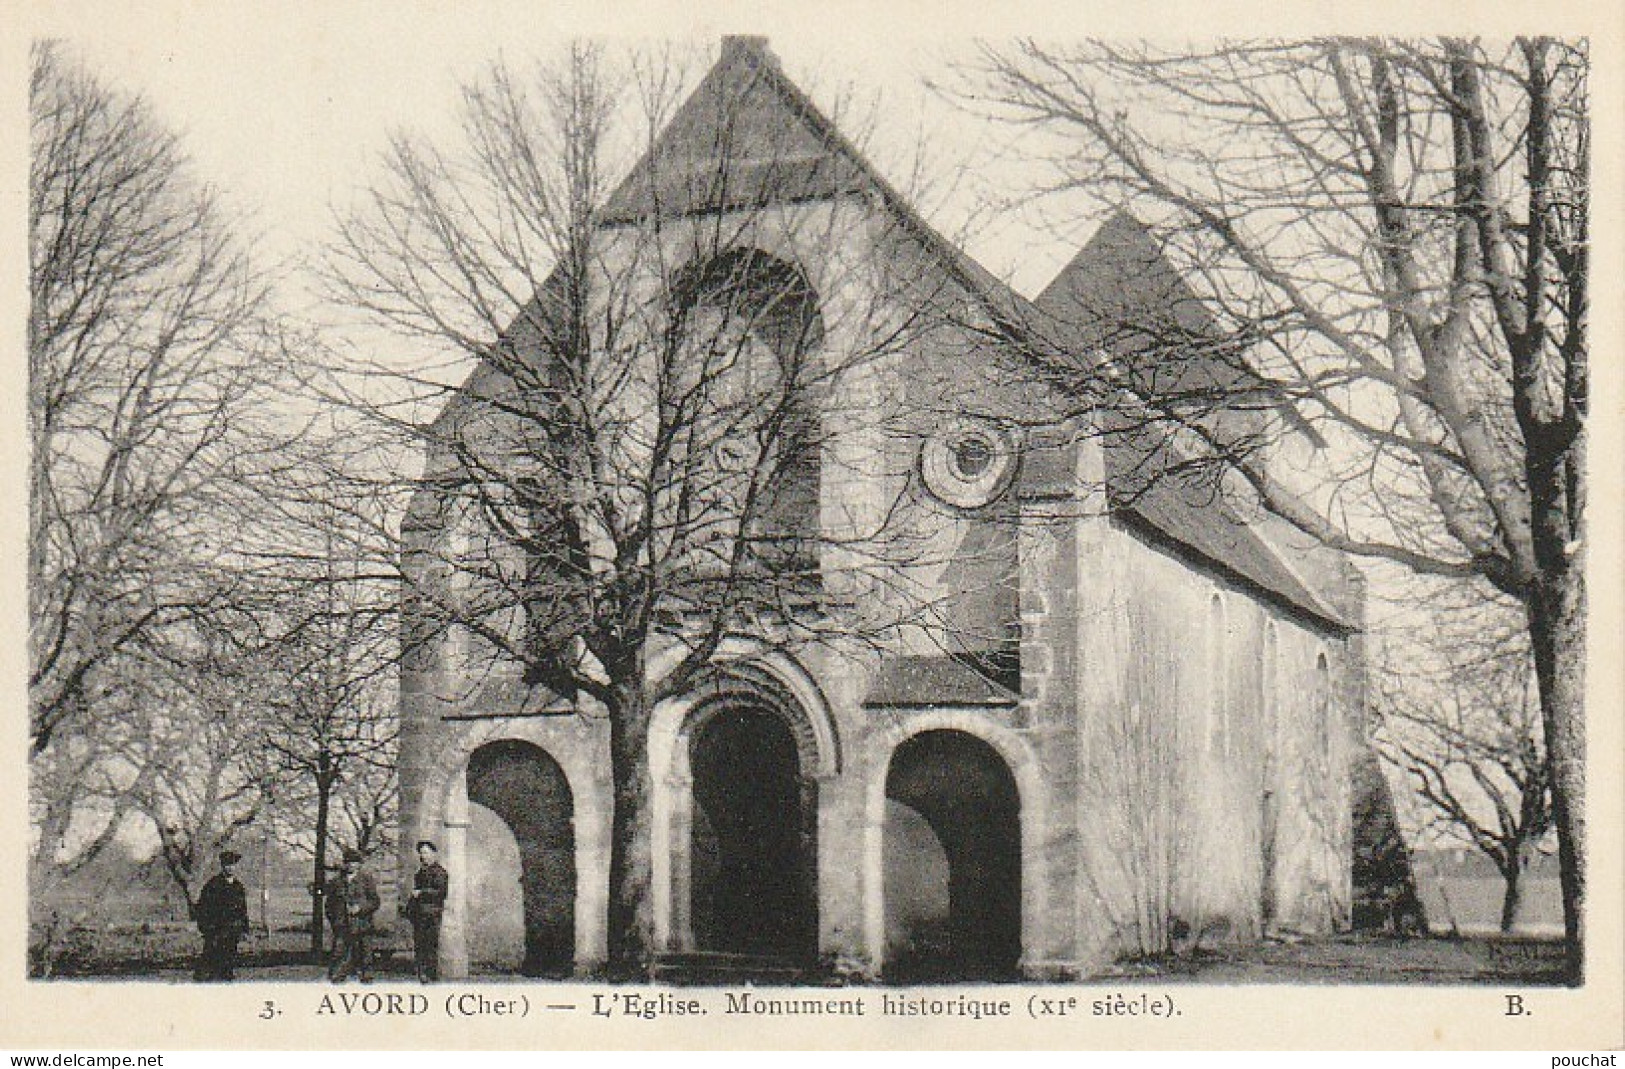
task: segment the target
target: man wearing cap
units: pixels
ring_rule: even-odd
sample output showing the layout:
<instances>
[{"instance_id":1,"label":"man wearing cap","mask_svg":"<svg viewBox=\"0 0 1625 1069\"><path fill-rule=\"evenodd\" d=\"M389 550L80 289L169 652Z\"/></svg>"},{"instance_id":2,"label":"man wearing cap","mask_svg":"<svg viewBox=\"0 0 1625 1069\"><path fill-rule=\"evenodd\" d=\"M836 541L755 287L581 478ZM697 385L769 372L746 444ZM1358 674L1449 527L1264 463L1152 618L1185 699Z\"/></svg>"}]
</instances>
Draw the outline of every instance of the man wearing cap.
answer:
<instances>
[{"instance_id":1,"label":"man wearing cap","mask_svg":"<svg viewBox=\"0 0 1625 1069\"><path fill-rule=\"evenodd\" d=\"M368 944L375 915L380 905L380 899L373 876L361 867L362 855L354 849L346 849L343 854L343 868L341 874L326 887L326 914L334 933L334 949L328 977L335 982L341 982L354 973L364 984L371 981L371 964L368 953Z\"/></svg>"},{"instance_id":2,"label":"man wearing cap","mask_svg":"<svg viewBox=\"0 0 1625 1069\"><path fill-rule=\"evenodd\" d=\"M239 940L247 933L249 925L246 889L232 869L242 856L234 850L226 849L219 854L220 871L204 885L193 911L195 922L203 938L203 950L194 975L198 981L233 981Z\"/></svg>"},{"instance_id":3,"label":"man wearing cap","mask_svg":"<svg viewBox=\"0 0 1625 1069\"><path fill-rule=\"evenodd\" d=\"M438 965L440 927L449 887L449 876L446 869L438 863L436 846L431 840L420 840L415 847L420 865L414 877L413 888L405 908L412 925L414 944L414 962L417 979L425 984L439 980Z\"/></svg>"}]
</instances>

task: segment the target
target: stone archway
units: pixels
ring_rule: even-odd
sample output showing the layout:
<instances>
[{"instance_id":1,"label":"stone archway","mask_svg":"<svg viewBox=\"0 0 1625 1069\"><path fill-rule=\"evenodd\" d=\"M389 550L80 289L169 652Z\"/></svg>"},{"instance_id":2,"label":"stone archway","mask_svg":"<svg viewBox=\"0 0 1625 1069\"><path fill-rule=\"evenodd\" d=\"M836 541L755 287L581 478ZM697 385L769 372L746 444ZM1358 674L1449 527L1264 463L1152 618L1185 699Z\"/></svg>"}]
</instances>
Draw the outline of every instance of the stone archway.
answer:
<instances>
[{"instance_id":1,"label":"stone archway","mask_svg":"<svg viewBox=\"0 0 1625 1069\"><path fill-rule=\"evenodd\" d=\"M818 954L820 912L818 870L819 782L835 774L838 764L837 745L823 698L793 662L731 661L711 672L681 698L661 705L651 725L651 762L658 769L654 835L654 892L657 941L665 952L732 952L809 964Z\"/></svg>"},{"instance_id":2,"label":"stone archway","mask_svg":"<svg viewBox=\"0 0 1625 1069\"><path fill-rule=\"evenodd\" d=\"M931 729L911 736L894 750L887 770L885 823L883 834L887 977L913 982L1009 979L1018 974L1022 953L1022 836L1020 795L1014 775L997 749L973 735L953 729Z\"/></svg>"},{"instance_id":3,"label":"stone archway","mask_svg":"<svg viewBox=\"0 0 1625 1069\"><path fill-rule=\"evenodd\" d=\"M529 976L568 975L574 967L576 936L576 869L573 794L561 766L545 751L530 742L503 738L477 747L467 762L467 796L472 812L489 811L497 820L471 821L471 830L483 839L486 848L469 851L481 861L477 870L470 873L468 942L474 964L514 968ZM520 945L509 949L515 935Z\"/></svg>"},{"instance_id":4,"label":"stone archway","mask_svg":"<svg viewBox=\"0 0 1625 1069\"><path fill-rule=\"evenodd\" d=\"M766 705L736 704L712 713L691 736L692 793L690 916L696 949L809 961L816 953L816 796L812 781L802 776L793 735L787 724Z\"/></svg>"}]
</instances>

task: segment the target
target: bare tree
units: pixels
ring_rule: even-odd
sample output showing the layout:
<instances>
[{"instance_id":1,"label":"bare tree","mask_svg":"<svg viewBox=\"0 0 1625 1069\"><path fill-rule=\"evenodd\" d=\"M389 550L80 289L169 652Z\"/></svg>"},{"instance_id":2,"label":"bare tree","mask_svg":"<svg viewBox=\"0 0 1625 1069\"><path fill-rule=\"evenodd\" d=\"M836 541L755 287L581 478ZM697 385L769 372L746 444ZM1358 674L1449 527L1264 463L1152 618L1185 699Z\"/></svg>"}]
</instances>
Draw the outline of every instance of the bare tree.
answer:
<instances>
[{"instance_id":1,"label":"bare tree","mask_svg":"<svg viewBox=\"0 0 1625 1069\"><path fill-rule=\"evenodd\" d=\"M1335 39L1174 49L1097 44L1053 48L1033 41L986 51L973 76L978 101L1029 130L1023 143L1055 169L1045 193L1133 209L1147 219L1158 251L1180 267L1209 316L1198 347L1139 338L1172 390L1155 399L1141 387L1145 363L1105 360L1092 364L1054 355L1076 349L1039 341L1034 353L1095 403L1118 401L1117 420L1174 426L1223 485L1340 551L1442 577L1478 577L1522 605L1535 662L1562 864L1567 939L1576 980L1584 937L1584 459L1587 365L1589 135L1586 46L1557 40L1403 42ZM1208 418L1216 404L1251 412L1242 433L1221 433ZM1032 331L1068 330L1065 300L1038 301L1052 315ZM1310 475L1293 484L1285 465L1295 459ZM1090 323L1100 350L1122 351Z\"/></svg>"},{"instance_id":2,"label":"bare tree","mask_svg":"<svg viewBox=\"0 0 1625 1069\"><path fill-rule=\"evenodd\" d=\"M376 421L428 453L427 472L404 526L408 661L441 642L467 685L509 671L607 725L613 776L610 968L630 975L646 969L652 947L649 728L651 710L715 672L727 638L739 628L785 644L867 632L831 615L862 602L871 629L900 616L901 591L859 579L895 502L856 502L834 531L819 518L820 481L844 477L827 446L856 376L921 333L923 317L899 311L929 303L927 276L898 278L842 237L862 182L851 147L820 120L768 130L716 82L704 82L683 114L672 114L681 74L670 56L636 58L622 70L596 50L581 45L529 82L502 68L464 92L466 144L447 152L400 137L363 208L344 220L333 265L338 298L473 371L466 382L434 360L369 368L351 395ZM763 53L732 57L765 93L795 94ZM657 134L675 120L699 155L667 152ZM870 294L853 287L844 304L821 298L873 272ZM643 163L614 191L607 179L642 155ZM887 301L911 286L913 300Z\"/></svg>"},{"instance_id":3,"label":"bare tree","mask_svg":"<svg viewBox=\"0 0 1625 1069\"><path fill-rule=\"evenodd\" d=\"M30 281L28 410L31 448L29 529L31 898L48 912L59 879L90 860L124 829L151 821L166 866L190 904L209 857L234 833L261 816L271 771L261 745L271 689L255 668L291 589L303 578L285 514L308 476L309 453L294 448L307 430L291 402L296 349L273 314L264 273L250 258L214 191L197 179L181 145L142 102L101 84L56 43L34 49L31 86Z\"/></svg>"},{"instance_id":4,"label":"bare tree","mask_svg":"<svg viewBox=\"0 0 1625 1069\"><path fill-rule=\"evenodd\" d=\"M263 816L268 778L263 747L264 724L254 699L259 696L230 672L171 674L151 697L153 708L161 711L145 742L162 744L165 757L137 795L139 805L156 830L162 862L191 912L217 853Z\"/></svg>"},{"instance_id":5,"label":"bare tree","mask_svg":"<svg viewBox=\"0 0 1625 1069\"><path fill-rule=\"evenodd\" d=\"M1493 863L1504 881L1500 926L1503 933L1514 930L1522 899L1522 875L1552 827L1550 772L1540 730L1539 705L1525 631L1512 607L1476 591L1455 592L1445 605L1434 603L1421 616L1422 622L1387 638L1392 660L1404 659L1405 674L1382 673L1377 698L1379 753L1410 779L1424 808L1425 825L1443 837L1478 850Z\"/></svg>"},{"instance_id":6,"label":"bare tree","mask_svg":"<svg viewBox=\"0 0 1625 1069\"><path fill-rule=\"evenodd\" d=\"M243 607L258 581L233 558L228 532L241 523L274 466L267 386L279 367L264 314L264 286L233 236L213 193L196 182L177 140L157 123L144 104L99 84L54 43L35 46L31 86L29 397L31 484L29 537L31 778L39 822L32 892L49 897L50 870L87 861L138 813L158 827L164 858L190 903L198 864L232 828L253 815L259 782L252 768L241 693L208 649L216 626Z\"/></svg>"},{"instance_id":7,"label":"bare tree","mask_svg":"<svg viewBox=\"0 0 1625 1069\"><path fill-rule=\"evenodd\" d=\"M31 482L29 548L31 741L36 754L87 705L95 674L126 653L162 657L166 626L216 610L236 589L214 565L224 542L217 520L247 485L258 451L253 434L268 427L251 403L275 367L261 319L262 286L229 231L211 192L195 184L176 140L154 121L143 104L100 86L52 43L35 48L31 88L29 395Z\"/></svg>"},{"instance_id":8,"label":"bare tree","mask_svg":"<svg viewBox=\"0 0 1625 1069\"><path fill-rule=\"evenodd\" d=\"M377 572L377 561L345 552L346 530L329 508L320 510L324 545L315 577L292 570L288 600L281 603L256 661L277 690L262 706L267 723L264 744L276 792L276 817L285 842L311 856L311 947L317 953L323 948L323 899L334 843L335 822L346 825L339 846L370 851L381 845L383 827L393 812L398 717L393 671L396 664L397 586L357 577L360 572Z\"/></svg>"}]
</instances>

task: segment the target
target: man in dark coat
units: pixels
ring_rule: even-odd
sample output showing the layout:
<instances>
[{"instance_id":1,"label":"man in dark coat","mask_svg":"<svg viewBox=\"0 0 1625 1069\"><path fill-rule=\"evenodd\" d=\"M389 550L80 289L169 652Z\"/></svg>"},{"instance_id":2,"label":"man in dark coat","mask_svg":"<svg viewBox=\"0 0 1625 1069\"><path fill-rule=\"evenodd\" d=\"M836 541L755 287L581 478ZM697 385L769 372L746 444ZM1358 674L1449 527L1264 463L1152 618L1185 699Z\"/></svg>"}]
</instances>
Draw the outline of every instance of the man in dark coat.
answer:
<instances>
[{"instance_id":1,"label":"man in dark coat","mask_svg":"<svg viewBox=\"0 0 1625 1069\"><path fill-rule=\"evenodd\" d=\"M239 941L247 932L249 925L246 889L232 869L241 859L240 853L227 849L219 855L220 871L204 885L194 909L194 919L203 939L203 951L195 971L195 978L200 981L233 981Z\"/></svg>"},{"instance_id":2,"label":"man in dark coat","mask_svg":"<svg viewBox=\"0 0 1625 1069\"><path fill-rule=\"evenodd\" d=\"M372 981L368 945L380 899L374 878L361 867L362 857L358 850L345 849L341 874L326 886L325 913L335 936L329 978L339 983L354 973L363 984Z\"/></svg>"},{"instance_id":3,"label":"man in dark coat","mask_svg":"<svg viewBox=\"0 0 1625 1069\"><path fill-rule=\"evenodd\" d=\"M427 983L439 980L439 946L440 928L449 887L449 872L437 861L437 847L431 840L417 842L416 850L420 865L414 877L413 888L405 909L413 929L415 973L419 981Z\"/></svg>"}]
</instances>

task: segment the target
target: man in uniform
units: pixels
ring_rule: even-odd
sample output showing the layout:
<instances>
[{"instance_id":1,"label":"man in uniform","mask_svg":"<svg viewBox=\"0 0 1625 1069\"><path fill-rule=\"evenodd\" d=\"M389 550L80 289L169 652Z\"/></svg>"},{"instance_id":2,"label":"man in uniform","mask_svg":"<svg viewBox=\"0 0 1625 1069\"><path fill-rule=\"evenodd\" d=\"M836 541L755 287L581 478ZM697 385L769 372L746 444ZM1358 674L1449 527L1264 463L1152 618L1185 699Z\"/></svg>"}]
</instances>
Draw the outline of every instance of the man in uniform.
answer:
<instances>
[{"instance_id":1,"label":"man in uniform","mask_svg":"<svg viewBox=\"0 0 1625 1069\"><path fill-rule=\"evenodd\" d=\"M413 886L406 908L413 930L415 972L419 981L428 983L439 980L439 947L440 927L449 887L449 876L446 869L438 862L436 845L430 840L420 840L415 847L420 865L414 877Z\"/></svg>"},{"instance_id":2,"label":"man in uniform","mask_svg":"<svg viewBox=\"0 0 1625 1069\"><path fill-rule=\"evenodd\" d=\"M239 940L247 933L249 925L246 889L232 869L242 856L234 850L226 849L219 854L220 871L205 884L194 908L194 920L203 938L203 951L195 971L195 978L200 981L233 981Z\"/></svg>"},{"instance_id":3,"label":"man in uniform","mask_svg":"<svg viewBox=\"0 0 1625 1069\"><path fill-rule=\"evenodd\" d=\"M326 889L325 911L334 934L334 946L329 972L330 981L341 982L354 973L363 984L372 981L368 945L375 915L380 905L380 899L373 876L361 867L362 855L354 849L346 849L343 854L343 871Z\"/></svg>"}]
</instances>

